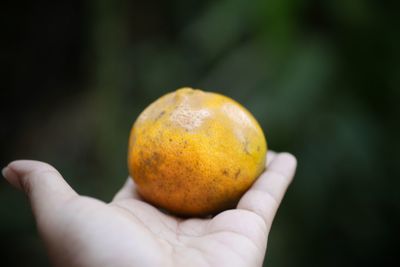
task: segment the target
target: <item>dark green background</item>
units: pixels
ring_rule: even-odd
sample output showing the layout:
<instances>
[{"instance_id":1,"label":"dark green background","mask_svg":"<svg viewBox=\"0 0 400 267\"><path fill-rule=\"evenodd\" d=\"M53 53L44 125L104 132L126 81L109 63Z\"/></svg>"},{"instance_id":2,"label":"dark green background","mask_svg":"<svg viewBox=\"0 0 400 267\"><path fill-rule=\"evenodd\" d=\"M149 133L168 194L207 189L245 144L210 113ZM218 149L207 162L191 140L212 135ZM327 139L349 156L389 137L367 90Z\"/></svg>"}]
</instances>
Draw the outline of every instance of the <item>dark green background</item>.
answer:
<instances>
[{"instance_id":1,"label":"dark green background","mask_svg":"<svg viewBox=\"0 0 400 267\"><path fill-rule=\"evenodd\" d=\"M142 109L162 94L183 86L190 86L223 93L244 104L257 118L265 131L271 150L292 152L297 156L299 164L297 175L279 211L271 232L265 266L376 266L389 265L398 250L400 231L399 153L400 39L399 9L395 1L338 0L334 1L244 0L202 1L187 0L105 1L62 1L2 2L0 21L2 29L0 49L1 92L0 163L4 165L13 159L28 158L46 161L57 167L67 180L78 192L108 201L127 177L126 158L127 139L131 125ZM32 216L25 197L0 180L0 266L48 266L45 252L38 238Z\"/></svg>"}]
</instances>

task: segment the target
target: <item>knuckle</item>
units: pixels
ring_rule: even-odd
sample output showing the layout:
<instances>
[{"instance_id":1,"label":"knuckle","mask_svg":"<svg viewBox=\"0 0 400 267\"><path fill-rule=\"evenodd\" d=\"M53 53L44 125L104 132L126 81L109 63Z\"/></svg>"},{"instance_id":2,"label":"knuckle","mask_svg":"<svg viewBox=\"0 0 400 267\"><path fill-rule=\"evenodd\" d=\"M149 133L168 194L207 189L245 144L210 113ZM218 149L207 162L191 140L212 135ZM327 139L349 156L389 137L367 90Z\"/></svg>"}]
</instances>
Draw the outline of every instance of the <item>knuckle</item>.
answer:
<instances>
[{"instance_id":1,"label":"knuckle","mask_svg":"<svg viewBox=\"0 0 400 267\"><path fill-rule=\"evenodd\" d=\"M19 182L20 186L26 194L30 195L32 192L34 185L39 183L45 179L50 177L51 176L58 176L60 175L56 169L52 168L45 168L41 169L38 169L24 175L19 179Z\"/></svg>"}]
</instances>

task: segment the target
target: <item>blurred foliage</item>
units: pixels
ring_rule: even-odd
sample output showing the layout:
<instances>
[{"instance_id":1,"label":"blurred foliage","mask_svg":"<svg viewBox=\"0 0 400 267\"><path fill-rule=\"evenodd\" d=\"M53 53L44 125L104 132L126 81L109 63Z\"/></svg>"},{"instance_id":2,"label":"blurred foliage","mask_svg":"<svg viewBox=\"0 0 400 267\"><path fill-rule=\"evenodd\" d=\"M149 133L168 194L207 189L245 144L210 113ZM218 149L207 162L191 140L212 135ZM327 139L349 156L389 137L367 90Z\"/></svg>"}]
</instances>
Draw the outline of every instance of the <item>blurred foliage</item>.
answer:
<instances>
[{"instance_id":1,"label":"blurred foliage","mask_svg":"<svg viewBox=\"0 0 400 267\"><path fill-rule=\"evenodd\" d=\"M230 0L208 1L181 0L101 1L35 1L21 5L17 2L3 3L1 21L3 31L0 54L2 72L1 92L0 163L4 165L9 161L18 158L32 158L46 161L56 166L78 192L108 201L127 177L126 158L127 139L131 125L142 109L162 94L183 86L190 86L223 93L241 102L258 118L266 133L270 149L292 151L299 159L298 173L277 216L271 232L265 266L366 266L387 265L394 260L400 224L399 173L399 123L400 45L398 7L395 1L372 1L260 0L248 1ZM38 238L29 208L23 196L0 181L0 252L3 266L45 266L47 262L44 249Z\"/></svg>"}]
</instances>

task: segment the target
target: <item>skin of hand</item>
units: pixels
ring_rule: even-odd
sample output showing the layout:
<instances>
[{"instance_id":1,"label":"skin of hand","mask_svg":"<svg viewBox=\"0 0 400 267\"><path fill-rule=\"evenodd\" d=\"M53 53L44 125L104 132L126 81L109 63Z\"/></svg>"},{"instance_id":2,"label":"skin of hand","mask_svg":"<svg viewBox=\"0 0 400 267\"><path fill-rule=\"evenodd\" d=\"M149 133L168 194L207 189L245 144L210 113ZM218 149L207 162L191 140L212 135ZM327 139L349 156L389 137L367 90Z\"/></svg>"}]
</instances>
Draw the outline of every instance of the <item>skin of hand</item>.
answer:
<instances>
[{"instance_id":1,"label":"skin of hand","mask_svg":"<svg viewBox=\"0 0 400 267\"><path fill-rule=\"evenodd\" d=\"M56 169L46 163L28 160L13 161L2 170L3 175L11 185L23 191L29 199L40 235L44 242L52 265L57 266L78 266L87 267L118 266L262 266L267 244L267 240L273 219L286 190L294 175L297 163L295 157L288 153L279 153L269 152L266 170L243 196L235 209L227 210L218 214L211 218L179 218L165 213L143 201L137 193L131 177L125 184L109 204L93 198L79 195L71 188Z\"/></svg>"}]
</instances>

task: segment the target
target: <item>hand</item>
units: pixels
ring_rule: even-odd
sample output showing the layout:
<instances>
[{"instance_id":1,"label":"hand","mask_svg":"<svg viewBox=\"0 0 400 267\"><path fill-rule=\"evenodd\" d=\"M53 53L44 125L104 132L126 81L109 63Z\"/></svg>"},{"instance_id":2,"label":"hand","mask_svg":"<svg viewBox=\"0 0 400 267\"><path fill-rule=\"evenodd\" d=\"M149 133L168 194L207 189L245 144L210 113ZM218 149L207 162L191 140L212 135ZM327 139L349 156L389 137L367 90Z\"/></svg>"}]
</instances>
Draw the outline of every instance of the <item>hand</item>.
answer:
<instances>
[{"instance_id":1,"label":"hand","mask_svg":"<svg viewBox=\"0 0 400 267\"><path fill-rule=\"evenodd\" d=\"M48 251L51 262L55 266L219 266L261 266L265 254L268 234L275 214L287 188L293 178L296 167L296 159L288 153L277 154L269 151L267 169L244 195L235 209L224 211L212 218L192 218L184 219L165 214L149 204L141 200L135 189L135 185L130 178L116 195L112 202L108 204L93 198L78 195L54 168L45 163L25 160L14 161L3 169L3 174L10 184L26 193L30 201L39 232Z\"/></svg>"}]
</instances>

